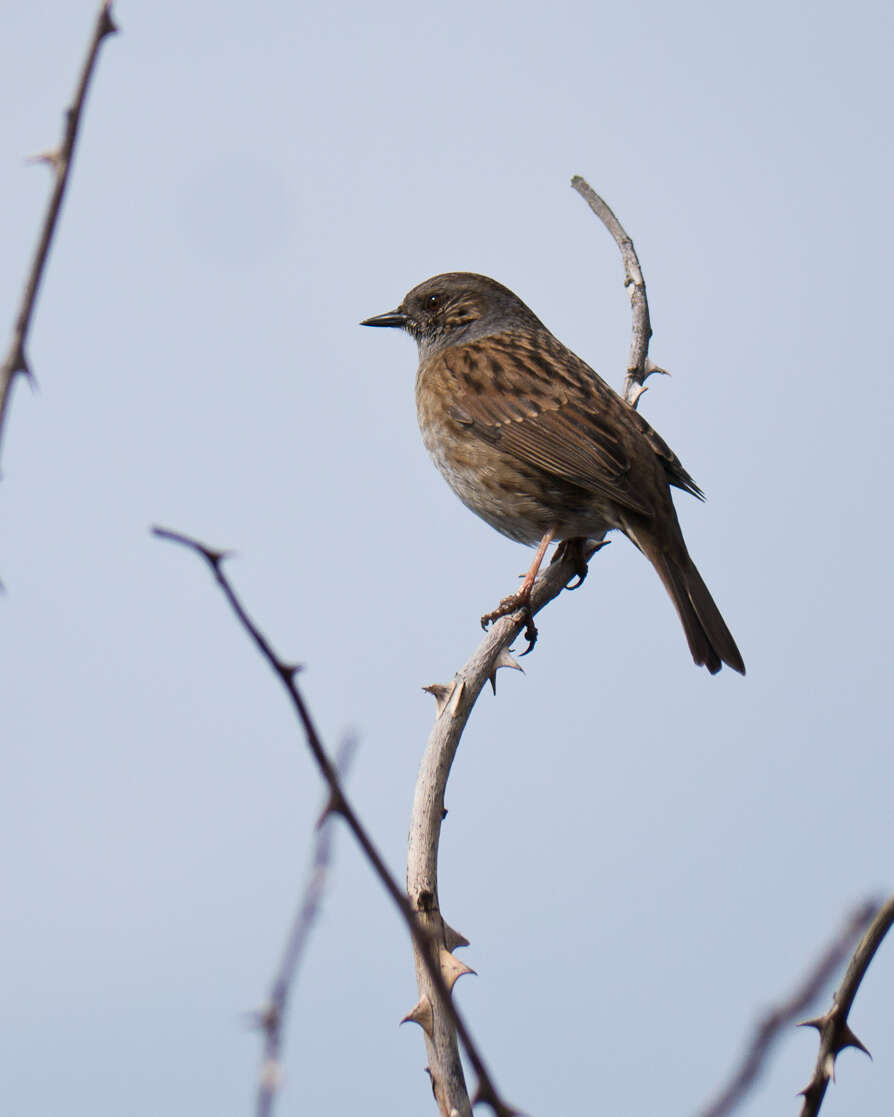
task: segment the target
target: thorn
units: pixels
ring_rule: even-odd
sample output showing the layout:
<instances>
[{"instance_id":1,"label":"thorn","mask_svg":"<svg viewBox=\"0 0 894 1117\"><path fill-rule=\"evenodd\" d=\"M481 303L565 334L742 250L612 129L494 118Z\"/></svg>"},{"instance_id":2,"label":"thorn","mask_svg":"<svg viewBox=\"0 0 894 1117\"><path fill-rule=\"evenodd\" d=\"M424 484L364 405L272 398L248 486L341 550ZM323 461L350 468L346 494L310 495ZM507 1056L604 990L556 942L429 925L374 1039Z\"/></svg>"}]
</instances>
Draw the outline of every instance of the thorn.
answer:
<instances>
[{"instance_id":1,"label":"thorn","mask_svg":"<svg viewBox=\"0 0 894 1117\"><path fill-rule=\"evenodd\" d=\"M813 1027L821 1033L828 1022L829 1018L828 1014L816 1018L799 1022L796 1026L801 1027Z\"/></svg>"},{"instance_id":2,"label":"thorn","mask_svg":"<svg viewBox=\"0 0 894 1117\"><path fill-rule=\"evenodd\" d=\"M454 683L449 686L441 684L433 684L421 687L423 691L429 693L435 698L436 704L436 716L440 717L445 709L455 684L455 679Z\"/></svg>"},{"instance_id":3,"label":"thorn","mask_svg":"<svg viewBox=\"0 0 894 1117\"><path fill-rule=\"evenodd\" d=\"M843 1023L841 1030L841 1035L837 1045L836 1054L846 1048L851 1047L855 1048L863 1052L872 1060L871 1054L865 1046L856 1036L847 1023Z\"/></svg>"},{"instance_id":4,"label":"thorn","mask_svg":"<svg viewBox=\"0 0 894 1117\"><path fill-rule=\"evenodd\" d=\"M657 364L647 357L644 364L645 379L654 374L670 376L670 372Z\"/></svg>"},{"instance_id":5,"label":"thorn","mask_svg":"<svg viewBox=\"0 0 894 1117\"><path fill-rule=\"evenodd\" d=\"M272 1003L269 1002L255 1009L246 1012L240 1015L244 1018L247 1027L262 1031L267 1032L273 1029L276 1023L276 1011Z\"/></svg>"},{"instance_id":6,"label":"thorn","mask_svg":"<svg viewBox=\"0 0 894 1117\"><path fill-rule=\"evenodd\" d=\"M648 389L642 384L637 384L636 388L629 393L631 397L628 401L631 407L636 407L641 397Z\"/></svg>"},{"instance_id":7,"label":"thorn","mask_svg":"<svg viewBox=\"0 0 894 1117\"><path fill-rule=\"evenodd\" d=\"M812 1102L816 1100L818 1094L822 1093L822 1083L818 1082L814 1079L805 1086L796 1096L803 1096L808 1102Z\"/></svg>"},{"instance_id":8,"label":"thorn","mask_svg":"<svg viewBox=\"0 0 894 1117\"><path fill-rule=\"evenodd\" d=\"M115 22L111 14L111 0L109 0L103 11L102 24L100 31L101 37L119 32L119 27Z\"/></svg>"},{"instance_id":9,"label":"thorn","mask_svg":"<svg viewBox=\"0 0 894 1117\"><path fill-rule=\"evenodd\" d=\"M502 667L514 669L518 670L524 673L524 669L514 658L506 647L501 647L493 666L493 670L489 677L492 687L494 695L496 694L496 674L498 669Z\"/></svg>"},{"instance_id":10,"label":"thorn","mask_svg":"<svg viewBox=\"0 0 894 1117\"><path fill-rule=\"evenodd\" d=\"M499 652L494 665L495 669L506 668L514 669L524 673L524 669L514 658L506 647L502 647Z\"/></svg>"},{"instance_id":11,"label":"thorn","mask_svg":"<svg viewBox=\"0 0 894 1117\"><path fill-rule=\"evenodd\" d=\"M469 940L451 927L442 919L444 938L447 950L451 952L458 947L465 947L470 945Z\"/></svg>"},{"instance_id":12,"label":"thorn","mask_svg":"<svg viewBox=\"0 0 894 1117\"><path fill-rule=\"evenodd\" d=\"M287 682L292 682L296 676L305 670L305 664L293 663L279 662L278 669L281 675L285 678Z\"/></svg>"},{"instance_id":13,"label":"thorn","mask_svg":"<svg viewBox=\"0 0 894 1117\"><path fill-rule=\"evenodd\" d=\"M400 1022L401 1025L407 1022L416 1022L431 1039L433 1032L433 1013L430 1001L427 995L423 994L420 999L414 1007Z\"/></svg>"},{"instance_id":14,"label":"thorn","mask_svg":"<svg viewBox=\"0 0 894 1117\"><path fill-rule=\"evenodd\" d=\"M223 562L234 556L235 552L230 550L217 550L202 546L201 551L204 556L211 565L216 569L220 567Z\"/></svg>"},{"instance_id":15,"label":"thorn","mask_svg":"<svg viewBox=\"0 0 894 1117\"><path fill-rule=\"evenodd\" d=\"M55 170L59 165L61 157L61 151L57 148L53 148L27 156L24 161L26 165L43 164L47 165Z\"/></svg>"},{"instance_id":16,"label":"thorn","mask_svg":"<svg viewBox=\"0 0 894 1117\"><path fill-rule=\"evenodd\" d=\"M475 974L476 972L453 955L446 949L442 948L439 952L439 957L441 972L448 990L452 991L453 987L458 979L465 974Z\"/></svg>"}]
</instances>

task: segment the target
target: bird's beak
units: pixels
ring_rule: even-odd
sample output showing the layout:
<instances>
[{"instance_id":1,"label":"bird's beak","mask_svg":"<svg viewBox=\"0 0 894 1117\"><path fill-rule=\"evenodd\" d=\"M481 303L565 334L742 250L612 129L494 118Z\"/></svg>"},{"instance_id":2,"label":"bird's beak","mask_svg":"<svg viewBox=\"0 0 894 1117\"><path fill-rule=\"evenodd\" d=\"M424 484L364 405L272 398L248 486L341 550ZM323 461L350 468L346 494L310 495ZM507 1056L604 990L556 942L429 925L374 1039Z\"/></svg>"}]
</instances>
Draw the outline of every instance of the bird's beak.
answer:
<instances>
[{"instance_id":1,"label":"bird's beak","mask_svg":"<svg viewBox=\"0 0 894 1117\"><path fill-rule=\"evenodd\" d=\"M382 327L393 327L406 328L409 321L408 315L399 309L398 309L364 320L360 324L365 326Z\"/></svg>"}]
</instances>

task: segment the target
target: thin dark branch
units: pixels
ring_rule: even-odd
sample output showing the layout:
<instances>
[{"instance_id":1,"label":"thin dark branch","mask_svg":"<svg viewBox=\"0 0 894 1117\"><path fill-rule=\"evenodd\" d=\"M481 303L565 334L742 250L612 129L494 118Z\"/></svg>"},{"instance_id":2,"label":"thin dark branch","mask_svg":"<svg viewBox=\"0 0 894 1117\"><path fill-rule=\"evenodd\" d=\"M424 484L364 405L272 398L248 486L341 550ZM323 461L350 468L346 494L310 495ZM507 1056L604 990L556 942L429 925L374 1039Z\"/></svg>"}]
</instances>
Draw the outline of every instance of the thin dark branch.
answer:
<instances>
[{"instance_id":1,"label":"thin dark branch","mask_svg":"<svg viewBox=\"0 0 894 1117\"><path fill-rule=\"evenodd\" d=\"M875 916L857 947L840 986L833 996L833 1007L821 1017L805 1022L806 1026L816 1027L820 1034L820 1047L812 1079L802 1092L804 1099L800 1117L817 1117L830 1080L834 1079L835 1060L840 1051L848 1047L854 1047L869 1054L867 1049L854 1034L848 1023L848 1016L863 978L879 947L894 923L894 896L890 896L876 912Z\"/></svg>"},{"instance_id":2,"label":"thin dark branch","mask_svg":"<svg viewBox=\"0 0 894 1117\"><path fill-rule=\"evenodd\" d=\"M581 176L575 175L570 184L584 199L612 235L621 253L625 275L625 284L630 290L633 317L631 344L623 396L634 408L645 389L645 380L655 372L664 374L665 370L652 363L648 357L649 342L652 335L645 282L633 242L609 206Z\"/></svg>"},{"instance_id":3,"label":"thin dark branch","mask_svg":"<svg viewBox=\"0 0 894 1117\"><path fill-rule=\"evenodd\" d=\"M283 954L273 982L268 1003L256 1016L264 1034L263 1056L258 1088L256 1112L259 1117L270 1117L281 1081L281 1055L287 1007L299 966L305 954L311 931L319 912L332 859L332 838L331 815L325 813L318 826L311 868L301 901L289 932ZM345 778L354 742L350 738L343 743L335 764L341 780Z\"/></svg>"},{"instance_id":4,"label":"thin dark branch","mask_svg":"<svg viewBox=\"0 0 894 1117\"><path fill-rule=\"evenodd\" d=\"M152 530L157 537L183 545L202 557L207 563L237 618L284 686L304 730L309 747L329 791L329 801L324 815L337 814L341 816L404 920L432 981L458 1035L478 1079L477 1099L488 1104L499 1117L513 1117L517 1113L501 1099L483 1059L450 995L450 991L438 965L431 941L419 922L407 898L388 869L362 824L357 813L343 791L337 770L326 752L296 681L299 667L281 660L245 610L222 568L227 553L217 551L186 535L155 526Z\"/></svg>"},{"instance_id":5,"label":"thin dark branch","mask_svg":"<svg viewBox=\"0 0 894 1117\"><path fill-rule=\"evenodd\" d=\"M106 36L117 31L111 15L111 0L106 0L101 5L72 105L66 110L63 135L59 148L37 158L51 166L54 176L54 182L46 214L14 324L9 349L0 369L0 445L13 382L17 374L31 375L26 353L26 342L38 292L68 181L82 110L101 44Z\"/></svg>"},{"instance_id":6,"label":"thin dark branch","mask_svg":"<svg viewBox=\"0 0 894 1117\"><path fill-rule=\"evenodd\" d=\"M842 929L815 963L803 981L786 1000L767 1011L757 1026L754 1036L739 1066L717 1096L699 1112L699 1117L725 1117L741 1103L753 1087L782 1031L796 1022L818 997L849 954L857 937L863 932L878 910L878 903L871 901L860 905L848 918Z\"/></svg>"}]
</instances>

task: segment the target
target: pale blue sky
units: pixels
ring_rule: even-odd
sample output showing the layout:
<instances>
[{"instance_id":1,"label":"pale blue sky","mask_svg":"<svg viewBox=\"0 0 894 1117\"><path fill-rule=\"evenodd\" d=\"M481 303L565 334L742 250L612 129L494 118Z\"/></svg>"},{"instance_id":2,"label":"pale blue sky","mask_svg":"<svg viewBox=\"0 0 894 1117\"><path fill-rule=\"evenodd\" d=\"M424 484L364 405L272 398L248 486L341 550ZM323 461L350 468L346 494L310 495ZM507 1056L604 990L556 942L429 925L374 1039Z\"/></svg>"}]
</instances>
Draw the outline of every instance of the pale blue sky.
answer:
<instances>
[{"instance_id":1,"label":"pale blue sky","mask_svg":"<svg viewBox=\"0 0 894 1117\"><path fill-rule=\"evenodd\" d=\"M596 559L587 586L542 614L538 650L475 710L450 787L441 861L444 915L472 941L458 996L506 1097L527 1112L691 1113L724 1077L761 1009L789 990L856 900L894 886L891 736L891 500L892 12L889 4L555 4L343 5L329 15L277 0L252 15L243 3L118 3L122 34L105 45L29 351L41 392L16 391L2 454L2 667L4 724L0 881L0 1106L10 1114L249 1114L260 1046L241 1015L263 1000L303 876L321 789L284 699L197 560L147 535L157 521L238 551L230 570L251 611L285 656L305 662L304 690L332 746L349 727L360 737L350 789L389 863L401 877L413 782L434 709L420 685L448 679L479 640L478 616L512 588L530 556L464 510L427 460L414 422L412 342L356 326L426 277L447 270L481 270L513 288L559 337L619 386L629 343L629 309L616 247L567 184L579 172L613 205L639 248L653 310L653 359L671 370L640 405L710 498L676 500L690 547L742 650L750 673L713 678L692 666L677 619L651 567L621 538ZM434 1113L418 1030L396 1025L416 1000L408 937L345 834L338 837L335 875L292 1008L281 1113ZM46 171L22 160L55 142L96 10L92 2L6 4L0 59L0 333L5 339L45 201ZM894 949L884 946L851 1018L876 1060L846 1052L824 1114L883 1113L894 1091ZM791 1033L744 1114L793 1113L816 1054L814 1033Z\"/></svg>"}]
</instances>

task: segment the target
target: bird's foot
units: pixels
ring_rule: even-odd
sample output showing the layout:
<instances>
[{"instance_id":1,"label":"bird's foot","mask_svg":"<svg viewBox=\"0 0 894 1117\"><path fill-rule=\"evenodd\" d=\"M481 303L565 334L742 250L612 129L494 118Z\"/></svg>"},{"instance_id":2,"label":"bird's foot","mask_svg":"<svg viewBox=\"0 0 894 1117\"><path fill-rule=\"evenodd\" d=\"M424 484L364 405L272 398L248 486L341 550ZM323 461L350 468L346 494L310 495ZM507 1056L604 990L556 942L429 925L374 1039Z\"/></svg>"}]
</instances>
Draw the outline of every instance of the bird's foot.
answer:
<instances>
[{"instance_id":1,"label":"bird's foot","mask_svg":"<svg viewBox=\"0 0 894 1117\"><path fill-rule=\"evenodd\" d=\"M562 541L557 547L550 564L567 560L574 564L574 575L577 580L566 585L565 589L571 591L578 589L586 579L588 572L588 562L585 556L585 547L587 540L583 538L573 538Z\"/></svg>"},{"instance_id":2,"label":"bird's foot","mask_svg":"<svg viewBox=\"0 0 894 1117\"><path fill-rule=\"evenodd\" d=\"M520 654L527 655L532 651L537 641L538 631L534 622L533 615L530 605L530 588L522 587L520 591L505 598L501 601L497 609L481 617L482 628L486 630L490 624L501 618L522 610L525 624L524 635L528 643L526 650Z\"/></svg>"}]
</instances>

